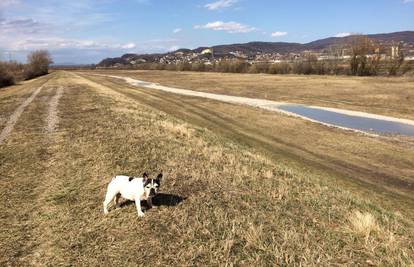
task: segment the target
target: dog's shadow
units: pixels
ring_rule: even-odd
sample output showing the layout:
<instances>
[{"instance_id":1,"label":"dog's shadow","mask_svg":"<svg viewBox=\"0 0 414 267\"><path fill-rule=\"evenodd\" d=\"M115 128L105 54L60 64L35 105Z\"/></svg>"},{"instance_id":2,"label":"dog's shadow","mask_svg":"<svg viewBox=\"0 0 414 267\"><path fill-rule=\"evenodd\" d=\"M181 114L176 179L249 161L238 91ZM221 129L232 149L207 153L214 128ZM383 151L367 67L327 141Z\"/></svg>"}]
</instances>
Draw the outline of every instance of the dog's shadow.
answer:
<instances>
[{"instance_id":1,"label":"dog's shadow","mask_svg":"<svg viewBox=\"0 0 414 267\"><path fill-rule=\"evenodd\" d=\"M175 206L179 204L187 198L179 196L178 195L163 193L159 193L153 198L152 202L154 206Z\"/></svg>"},{"instance_id":2,"label":"dog's shadow","mask_svg":"<svg viewBox=\"0 0 414 267\"><path fill-rule=\"evenodd\" d=\"M176 206L186 199L187 198L183 197L177 195L165 193L158 193L152 200L153 207L154 206L158 207L162 206L166 206L169 207ZM126 200L120 205L121 208L133 204L135 202ZM145 211L146 210L150 209L146 201L141 201L142 208L143 207L145 207Z\"/></svg>"}]
</instances>

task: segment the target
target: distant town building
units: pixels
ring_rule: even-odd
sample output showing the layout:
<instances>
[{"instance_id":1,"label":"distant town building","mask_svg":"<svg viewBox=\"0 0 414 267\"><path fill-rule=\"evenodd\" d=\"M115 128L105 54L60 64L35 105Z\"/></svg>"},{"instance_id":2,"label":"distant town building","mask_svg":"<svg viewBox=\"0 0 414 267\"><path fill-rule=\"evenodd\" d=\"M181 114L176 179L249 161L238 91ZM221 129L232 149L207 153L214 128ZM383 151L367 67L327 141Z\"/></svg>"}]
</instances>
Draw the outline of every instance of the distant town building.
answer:
<instances>
[{"instance_id":1,"label":"distant town building","mask_svg":"<svg viewBox=\"0 0 414 267\"><path fill-rule=\"evenodd\" d=\"M206 54L212 54L212 50L210 49L206 49L202 50L201 54L203 55Z\"/></svg>"},{"instance_id":2,"label":"distant town building","mask_svg":"<svg viewBox=\"0 0 414 267\"><path fill-rule=\"evenodd\" d=\"M391 58L394 59L398 57L399 57L399 46L391 46Z\"/></svg>"}]
</instances>

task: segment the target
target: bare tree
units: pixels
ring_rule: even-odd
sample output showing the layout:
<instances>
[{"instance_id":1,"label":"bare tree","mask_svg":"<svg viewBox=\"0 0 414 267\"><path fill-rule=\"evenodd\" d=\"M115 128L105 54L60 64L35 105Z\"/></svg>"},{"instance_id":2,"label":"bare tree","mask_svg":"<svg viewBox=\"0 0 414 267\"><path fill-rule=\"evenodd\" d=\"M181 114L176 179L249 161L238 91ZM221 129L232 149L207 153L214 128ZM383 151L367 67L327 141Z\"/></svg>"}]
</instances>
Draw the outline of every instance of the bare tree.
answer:
<instances>
[{"instance_id":1,"label":"bare tree","mask_svg":"<svg viewBox=\"0 0 414 267\"><path fill-rule=\"evenodd\" d=\"M403 53L401 48L401 44L399 43L397 47L397 49L398 53L392 58L391 59L388 64L388 75L393 76L397 75L401 67L404 62L404 53ZM395 47L391 48L394 49L394 48Z\"/></svg>"},{"instance_id":2,"label":"bare tree","mask_svg":"<svg viewBox=\"0 0 414 267\"><path fill-rule=\"evenodd\" d=\"M350 70L352 75L366 76L371 75L376 75L378 71L380 59L380 53L381 49L379 45L372 40L366 36L360 35L355 35L351 42L351 51Z\"/></svg>"},{"instance_id":3,"label":"bare tree","mask_svg":"<svg viewBox=\"0 0 414 267\"><path fill-rule=\"evenodd\" d=\"M28 63L26 69L26 73L25 78L28 79L43 75L48 74L49 67L53 62L49 52L46 50L39 50L30 53L27 58Z\"/></svg>"},{"instance_id":4,"label":"bare tree","mask_svg":"<svg viewBox=\"0 0 414 267\"><path fill-rule=\"evenodd\" d=\"M342 43L337 43L328 47L327 55L328 53L327 67L328 69L330 74L334 74L336 75L340 73L341 69L342 58L344 49L344 44Z\"/></svg>"}]
</instances>

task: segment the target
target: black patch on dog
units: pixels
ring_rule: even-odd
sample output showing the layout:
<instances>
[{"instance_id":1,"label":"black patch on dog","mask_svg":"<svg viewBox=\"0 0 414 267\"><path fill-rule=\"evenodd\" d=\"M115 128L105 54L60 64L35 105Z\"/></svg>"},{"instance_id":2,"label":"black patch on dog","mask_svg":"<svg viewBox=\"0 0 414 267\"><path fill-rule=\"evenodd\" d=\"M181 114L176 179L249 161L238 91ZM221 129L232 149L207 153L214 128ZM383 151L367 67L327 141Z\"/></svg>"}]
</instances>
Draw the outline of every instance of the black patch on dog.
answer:
<instances>
[{"instance_id":1,"label":"black patch on dog","mask_svg":"<svg viewBox=\"0 0 414 267\"><path fill-rule=\"evenodd\" d=\"M161 180L163 176L163 175L161 172L156 178L155 180L154 178L154 182L159 186L160 186Z\"/></svg>"},{"instance_id":2,"label":"black patch on dog","mask_svg":"<svg viewBox=\"0 0 414 267\"><path fill-rule=\"evenodd\" d=\"M129 177L129 181L132 181L134 178L135 177Z\"/></svg>"},{"instance_id":3,"label":"black patch on dog","mask_svg":"<svg viewBox=\"0 0 414 267\"><path fill-rule=\"evenodd\" d=\"M151 180L153 179L148 179L144 180L145 182L144 183L144 187L151 183Z\"/></svg>"}]
</instances>

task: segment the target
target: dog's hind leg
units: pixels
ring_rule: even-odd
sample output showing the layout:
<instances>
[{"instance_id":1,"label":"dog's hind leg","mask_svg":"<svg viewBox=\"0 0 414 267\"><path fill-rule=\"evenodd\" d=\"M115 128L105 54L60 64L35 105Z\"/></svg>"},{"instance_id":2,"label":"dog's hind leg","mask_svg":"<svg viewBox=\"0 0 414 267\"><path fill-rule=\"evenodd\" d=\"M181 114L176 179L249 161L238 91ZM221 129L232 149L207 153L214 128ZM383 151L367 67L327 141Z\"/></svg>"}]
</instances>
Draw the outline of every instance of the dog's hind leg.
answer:
<instances>
[{"instance_id":1,"label":"dog's hind leg","mask_svg":"<svg viewBox=\"0 0 414 267\"><path fill-rule=\"evenodd\" d=\"M120 207L119 202L119 200L121 195L119 193L115 195L114 202L115 207L118 208Z\"/></svg>"},{"instance_id":2,"label":"dog's hind leg","mask_svg":"<svg viewBox=\"0 0 414 267\"><path fill-rule=\"evenodd\" d=\"M104 214L108 214L108 210L107 207L109 203L108 204L105 200L103 203Z\"/></svg>"},{"instance_id":3,"label":"dog's hind leg","mask_svg":"<svg viewBox=\"0 0 414 267\"><path fill-rule=\"evenodd\" d=\"M152 197L149 197L147 200L147 204L149 209L151 209L153 206Z\"/></svg>"},{"instance_id":4,"label":"dog's hind leg","mask_svg":"<svg viewBox=\"0 0 414 267\"><path fill-rule=\"evenodd\" d=\"M108 206L115 196L114 195L112 192L108 191L106 195L105 199L103 203L104 213L107 214L108 214Z\"/></svg>"}]
</instances>

